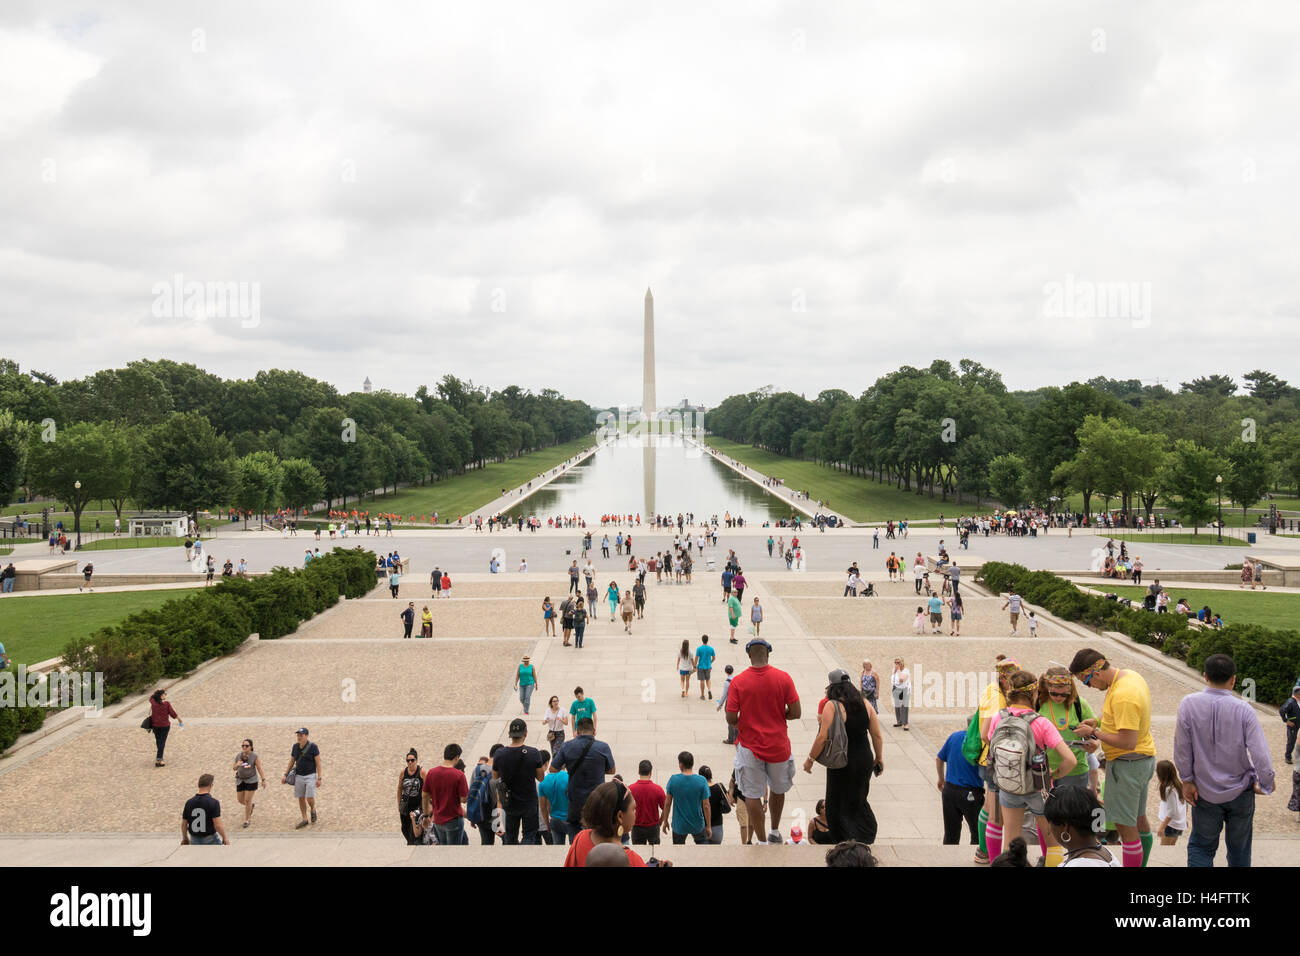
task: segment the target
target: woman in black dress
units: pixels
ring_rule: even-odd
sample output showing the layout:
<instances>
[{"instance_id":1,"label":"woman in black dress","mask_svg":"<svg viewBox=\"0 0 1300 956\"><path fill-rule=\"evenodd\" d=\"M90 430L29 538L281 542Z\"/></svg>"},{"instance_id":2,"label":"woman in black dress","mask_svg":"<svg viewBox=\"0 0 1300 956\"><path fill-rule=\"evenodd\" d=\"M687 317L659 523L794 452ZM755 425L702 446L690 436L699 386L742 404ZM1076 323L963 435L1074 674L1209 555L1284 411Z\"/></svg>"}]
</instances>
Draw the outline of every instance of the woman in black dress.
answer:
<instances>
[{"instance_id":1,"label":"woman in black dress","mask_svg":"<svg viewBox=\"0 0 1300 956\"><path fill-rule=\"evenodd\" d=\"M819 730L804 766L805 772L811 773L815 759L825 746L837 709L843 719L847 738L847 764L841 769L827 769L825 811L830 841L836 843L849 840L872 844L877 834L877 822L868 800L872 772L883 772L881 733L875 710L865 703L861 693L848 673L838 669L830 673L825 700L819 711Z\"/></svg>"}]
</instances>

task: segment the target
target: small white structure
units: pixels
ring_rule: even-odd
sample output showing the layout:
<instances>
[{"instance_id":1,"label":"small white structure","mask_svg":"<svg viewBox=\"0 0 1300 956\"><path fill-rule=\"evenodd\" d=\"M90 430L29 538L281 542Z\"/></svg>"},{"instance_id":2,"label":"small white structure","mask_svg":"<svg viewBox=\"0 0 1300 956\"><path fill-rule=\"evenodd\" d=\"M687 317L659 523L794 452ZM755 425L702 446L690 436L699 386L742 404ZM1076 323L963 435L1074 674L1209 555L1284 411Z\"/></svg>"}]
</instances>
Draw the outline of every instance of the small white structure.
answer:
<instances>
[{"instance_id":1,"label":"small white structure","mask_svg":"<svg viewBox=\"0 0 1300 956\"><path fill-rule=\"evenodd\" d=\"M129 537L182 537L186 534L187 516L183 513L157 512L159 513L143 513L129 517Z\"/></svg>"}]
</instances>

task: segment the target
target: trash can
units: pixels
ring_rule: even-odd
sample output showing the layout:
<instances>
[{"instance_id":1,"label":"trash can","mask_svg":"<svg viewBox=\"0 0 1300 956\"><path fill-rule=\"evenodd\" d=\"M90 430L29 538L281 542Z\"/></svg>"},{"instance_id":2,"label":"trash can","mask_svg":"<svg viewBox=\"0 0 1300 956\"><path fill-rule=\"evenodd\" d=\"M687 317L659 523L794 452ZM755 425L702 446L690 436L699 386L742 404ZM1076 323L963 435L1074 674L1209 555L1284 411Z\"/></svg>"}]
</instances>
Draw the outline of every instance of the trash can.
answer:
<instances>
[{"instance_id":1,"label":"trash can","mask_svg":"<svg viewBox=\"0 0 1300 956\"><path fill-rule=\"evenodd\" d=\"M1250 546L1256 544L1256 532L1247 532L1247 542Z\"/></svg>"}]
</instances>

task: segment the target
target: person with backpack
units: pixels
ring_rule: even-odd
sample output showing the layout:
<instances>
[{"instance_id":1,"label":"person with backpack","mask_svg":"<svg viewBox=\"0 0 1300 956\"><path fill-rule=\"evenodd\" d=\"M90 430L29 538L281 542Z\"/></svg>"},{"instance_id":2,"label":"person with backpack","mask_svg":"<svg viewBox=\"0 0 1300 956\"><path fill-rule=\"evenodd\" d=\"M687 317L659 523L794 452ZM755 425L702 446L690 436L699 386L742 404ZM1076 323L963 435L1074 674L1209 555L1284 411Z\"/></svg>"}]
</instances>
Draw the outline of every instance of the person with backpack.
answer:
<instances>
[{"instance_id":1,"label":"person with backpack","mask_svg":"<svg viewBox=\"0 0 1300 956\"><path fill-rule=\"evenodd\" d=\"M1019 670L1008 676L1007 705L993 717L990 727L988 769L998 788L998 800L1005 832L1020 834L1026 811L1036 816L1041 844L1045 844L1045 866L1060 866L1063 852L1043 821L1043 799L1053 780L1069 774L1079 762L1052 722L1041 717L1035 710L1038 679L1030 672ZM1047 753L1053 750L1060 756L1060 762L1055 773L1049 769Z\"/></svg>"},{"instance_id":2,"label":"person with backpack","mask_svg":"<svg viewBox=\"0 0 1300 956\"><path fill-rule=\"evenodd\" d=\"M865 703L860 691L847 671L836 669L828 674L826 697L819 707L819 729L802 769L811 775L814 762L823 762L827 768L825 804L831 842L856 841L869 845L874 842L877 832L877 822L868 800L872 774L883 772L882 748L883 740L877 716Z\"/></svg>"},{"instance_id":3,"label":"person with backpack","mask_svg":"<svg viewBox=\"0 0 1300 956\"><path fill-rule=\"evenodd\" d=\"M559 609L561 618L561 628L562 632L563 646L570 646L570 637L574 624L574 615L575 603L573 597L568 596L562 601Z\"/></svg>"},{"instance_id":4,"label":"person with backpack","mask_svg":"<svg viewBox=\"0 0 1300 956\"><path fill-rule=\"evenodd\" d=\"M1009 675L1019 669L1018 661L1000 653L995 660L996 679L985 688L981 695L977 711L972 717L963 746L963 754L980 768L980 774L985 783L985 804L978 817L979 847L974 859L977 864L986 865L1001 852L1002 830L997 800L997 786L988 769L988 743L992 718L1006 706L1006 693Z\"/></svg>"},{"instance_id":5,"label":"person with backpack","mask_svg":"<svg viewBox=\"0 0 1300 956\"><path fill-rule=\"evenodd\" d=\"M496 742L490 749L488 757L480 757L468 783L465 813L465 822L479 831L481 844L491 846L494 842L498 825L504 826L500 814L496 813L497 799L497 787L492 775L492 760L504 745Z\"/></svg>"},{"instance_id":6,"label":"person with backpack","mask_svg":"<svg viewBox=\"0 0 1300 956\"><path fill-rule=\"evenodd\" d=\"M544 763L540 751L526 744L528 730L526 721L515 717L508 726L509 745L499 750L493 760L493 775L497 782L498 804L504 815L503 845L539 845L540 817L537 786L545 777Z\"/></svg>"}]
</instances>

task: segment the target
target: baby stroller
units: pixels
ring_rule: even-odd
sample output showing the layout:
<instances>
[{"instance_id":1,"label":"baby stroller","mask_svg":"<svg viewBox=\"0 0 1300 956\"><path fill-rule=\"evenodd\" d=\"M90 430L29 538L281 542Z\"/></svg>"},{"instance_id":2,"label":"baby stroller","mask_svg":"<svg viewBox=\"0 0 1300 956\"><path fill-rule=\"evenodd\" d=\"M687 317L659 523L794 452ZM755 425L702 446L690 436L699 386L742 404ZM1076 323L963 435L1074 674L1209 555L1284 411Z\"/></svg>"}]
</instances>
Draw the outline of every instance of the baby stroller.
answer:
<instances>
[{"instance_id":1,"label":"baby stroller","mask_svg":"<svg viewBox=\"0 0 1300 956\"><path fill-rule=\"evenodd\" d=\"M1152 612L1156 612L1157 597L1149 593L1143 598L1143 609Z\"/></svg>"},{"instance_id":2,"label":"baby stroller","mask_svg":"<svg viewBox=\"0 0 1300 956\"><path fill-rule=\"evenodd\" d=\"M874 584L871 582L867 582L864 589L860 591L860 596L865 597L873 597L877 595L874 589Z\"/></svg>"}]
</instances>

